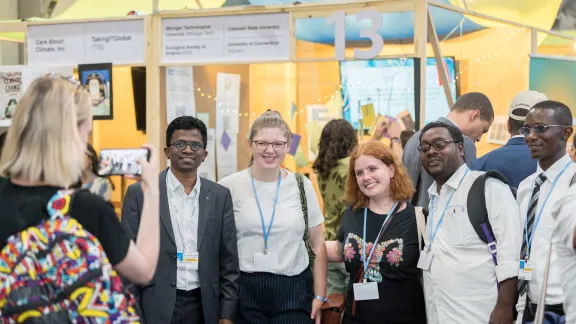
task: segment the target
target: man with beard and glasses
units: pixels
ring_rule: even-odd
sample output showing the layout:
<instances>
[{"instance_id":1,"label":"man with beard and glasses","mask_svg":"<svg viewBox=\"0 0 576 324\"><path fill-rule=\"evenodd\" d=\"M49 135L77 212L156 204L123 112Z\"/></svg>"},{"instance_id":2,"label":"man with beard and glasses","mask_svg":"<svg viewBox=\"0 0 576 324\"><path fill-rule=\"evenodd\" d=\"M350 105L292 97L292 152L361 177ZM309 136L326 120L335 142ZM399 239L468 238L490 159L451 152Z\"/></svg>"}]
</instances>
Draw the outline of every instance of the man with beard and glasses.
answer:
<instances>
[{"instance_id":1,"label":"man with beard and glasses","mask_svg":"<svg viewBox=\"0 0 576 324\"><path fill-rule=\"evenodd\" d=\"M520 183L517 198L520 209L520 227L523 231L521 253L518 257L517 266L519 277L519 291L520 295L517 309L519 313L517 323L533 322L537 304L541 297L541 292L549 252L550 242L556 234L554 230L554 209L558 207L559 200L568 189L576 170L574 165L566 151L567 142L573 132L571 111L565 104L550 100L538 103L530 110L520 131L529 147L532 158L538 161L537 171ZM562 288L563 281L561 274L565 261L554 251L551 256L550 269L545 299L546 311L550 311L560 315L564 315L564 296Z\"/></svg>"},{"instance_id":2,"label":"man with beard and glasses","mask_svg":"<svg viewBox=\"0 0 576 324\"><path fill-rule=\"evenodd\" d=\"M237 280L239 276L239 267L235 224L231 194L227 188L199 176L198 167L206 159L207 131L205 124L197 118L186 116L173 119L166 131L166 147L164 151L170 162L170 167L160 174L160 209L161 229L160 254L153 282L148 285L137 289L145 323L189 323L230 324L234 321L238 298ZM142 206L142 189L139 183L128 187L122 213L122 222L128 225L136 235Z\"/></svg>"},{"instance_id":3,"label":"man with beard and glasses","mask_svg":"<svg viewBox=\"0 0 576 324\"><path fill-rule=\"evenodd\" d=\"M464 151L463 136L459 129L453 126L438 122L434 122L425 126L421 131L419 151L421 155L423 168L436 180L428 190L430 197L429 214L424 235L425 246L421 254L418 265L423 271L426 305L429 324L487 324L508 324L513 322L513 309L516 299L517 255L520 250L521 233L519 227L518 208L511 190L506 184L494 178L487 178L485 186L486 210L496 241L498 265L495 265L491 253L474 229L468 215L467 201L473 182L485 172L470 171L464 160Z\"/></svg>"}]
</instances>

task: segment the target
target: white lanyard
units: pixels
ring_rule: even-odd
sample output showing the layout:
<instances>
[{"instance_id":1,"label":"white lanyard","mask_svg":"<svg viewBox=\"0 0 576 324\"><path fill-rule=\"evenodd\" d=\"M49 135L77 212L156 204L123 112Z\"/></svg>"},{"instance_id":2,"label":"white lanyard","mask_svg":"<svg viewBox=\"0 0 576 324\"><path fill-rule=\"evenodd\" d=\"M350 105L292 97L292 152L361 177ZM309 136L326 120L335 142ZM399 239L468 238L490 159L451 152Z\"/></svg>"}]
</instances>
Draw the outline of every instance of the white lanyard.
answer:
<instances>
[{"instance_id":1,"label":"white lanyard","mask_svg":"<svg viewBox=\"0 0 576 324\"><path fill-rule=\"evenodd\" d=\"M178 229L178 231L182 239L182 242L183 252L186 253L186 243L180 222L180 214L178 209L174 201L174 199L173 194L171 189L168 189L168 190L170 194L170 202L175 212L175 218L177 223ZM194 195L192 198L193 200L193 208L192 210L191 217L194 217L195 212L196 208L196 197L198 193L193 189Z\"/></svg>"}]
</instances>

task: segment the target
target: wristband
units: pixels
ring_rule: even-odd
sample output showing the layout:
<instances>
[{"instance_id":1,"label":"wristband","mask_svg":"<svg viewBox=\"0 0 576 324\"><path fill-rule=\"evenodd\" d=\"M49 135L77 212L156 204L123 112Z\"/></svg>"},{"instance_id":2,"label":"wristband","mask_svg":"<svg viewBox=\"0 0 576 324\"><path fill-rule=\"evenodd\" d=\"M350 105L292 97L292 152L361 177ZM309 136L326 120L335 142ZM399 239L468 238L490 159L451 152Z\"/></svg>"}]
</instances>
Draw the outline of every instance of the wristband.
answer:
<instances>
[{"instance_id":1,"label":"wristband","mask_svg":"<svg viewBox=\"0 0 576 324\"><path fill-rule=\"evenodd\" d=\"M317 299L323 302L324 303L326 303L328 299L327 297L319 296L314 296L314 299Z\"/></svg>"}]
</instances>

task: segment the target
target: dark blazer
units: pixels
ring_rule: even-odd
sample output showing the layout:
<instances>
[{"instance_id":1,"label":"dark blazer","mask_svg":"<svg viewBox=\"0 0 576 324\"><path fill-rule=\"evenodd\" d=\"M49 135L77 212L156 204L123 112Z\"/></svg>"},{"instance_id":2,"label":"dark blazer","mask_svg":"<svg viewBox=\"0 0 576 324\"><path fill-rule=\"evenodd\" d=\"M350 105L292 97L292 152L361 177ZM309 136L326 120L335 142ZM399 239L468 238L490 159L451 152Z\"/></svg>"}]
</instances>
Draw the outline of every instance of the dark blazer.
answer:
<instances>
[{"instance_id":1,"label":"dark blazer","mask_svg":"<svg viewBox=\"0 0 576 324\"><path fill-rule=\"evenodd\" d=\"M517 188L521 182L536 171L537 167L537 161L532 158L528 147L524 138L518 137L512 137L505 145L486 154L472 163L471 170L481 171L496 170L503 174L511 187Z\"/></svg>"},{"instance_id":2,"label":"dark blazer","mask_svg":"<svg viewBox=\"0 0 576 324\"><path fill-rule=\"evenodd\" d=\"M198 245L199 259L199 275L204 315L206 324L216 324L220 318L234 321L238 298L238 291L237 282L239 275L239 266L235 222L231 195L229 189L201 177L201 184L199 203ZM160 252L156 271L153 281L145 286L138 287L137 291L142 309L144 319L146 323L170 323L176 299L176 290L177 268L176 254L177 250L170 216L167 192L166 177L168 169L160 173L159 191L160 197ZM122 223L129 227L135 238L138 230L143 201L143 194L140 182L130 186L127 191L122 210Z\"/></svg>"}]
</instances>

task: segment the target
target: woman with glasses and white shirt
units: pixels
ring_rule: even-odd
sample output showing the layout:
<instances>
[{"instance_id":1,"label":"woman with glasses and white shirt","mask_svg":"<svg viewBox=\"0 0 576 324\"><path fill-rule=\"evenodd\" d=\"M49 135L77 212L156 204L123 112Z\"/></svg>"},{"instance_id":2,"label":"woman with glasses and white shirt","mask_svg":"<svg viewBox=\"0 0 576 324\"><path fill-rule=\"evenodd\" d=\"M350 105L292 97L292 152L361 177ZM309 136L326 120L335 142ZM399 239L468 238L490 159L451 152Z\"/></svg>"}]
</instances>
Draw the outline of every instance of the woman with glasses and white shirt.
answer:
<instances>
[{"instance_id":1,"label":"woman with glasses and white shirt","mask_svg":"<svg viewBox=\"0 0 576 324\"><path fill-rule=\"evenodd\" d=\"M296 175L280 167L289 149L291 141L291 133L287 124L278 112L267 111L256 119L251 128L248 141L252 154L251 167L222 179L220 183L230 189L232 195L237 232L239 261L241 273L239 282L239 311L236 324L253 323L309 324L313 318L319 324L321 315L318 311L326 299L326 284L327 262L323 231L323 218L316 194L311 183L307 178L302 179L306 199L308 220L308 240L306 240L304 214ZM316 256L312 263L307 247L308 243Z\"/></svg>"}]
</instances>

